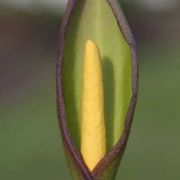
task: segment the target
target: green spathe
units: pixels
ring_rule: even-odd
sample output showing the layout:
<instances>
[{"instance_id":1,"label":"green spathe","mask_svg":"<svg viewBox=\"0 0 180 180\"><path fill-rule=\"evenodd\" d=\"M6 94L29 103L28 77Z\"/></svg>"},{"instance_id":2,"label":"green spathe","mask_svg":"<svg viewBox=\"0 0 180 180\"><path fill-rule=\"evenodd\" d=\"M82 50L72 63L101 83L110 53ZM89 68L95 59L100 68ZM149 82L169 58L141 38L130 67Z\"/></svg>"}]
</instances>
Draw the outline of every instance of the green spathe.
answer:
<instances>
[{"instance_id":1,"label":"green spathe","mask_svg":"<svg viewBox=\"0 0 180 180\"><path fill-rule=\"evenodd\" d=\"M114 179L120 161L126 146L135 108L137 96L137 92L138 72L135 46L132 35L130 31L120 7L117 4L116 0L69 0L61 29L59 43L59 56L57 64L57 76L56 80L57 86L57 101L59 122L65 151L74 179L96 180L109 180ZM97 44L101 53L104 84L104 109L106 132L106 145L107 153L104 157L90 173L80 153L80 145L81 109L81 105L83 74L83 53L85 43L89 38Z\"/></svg>"}]
</instances>

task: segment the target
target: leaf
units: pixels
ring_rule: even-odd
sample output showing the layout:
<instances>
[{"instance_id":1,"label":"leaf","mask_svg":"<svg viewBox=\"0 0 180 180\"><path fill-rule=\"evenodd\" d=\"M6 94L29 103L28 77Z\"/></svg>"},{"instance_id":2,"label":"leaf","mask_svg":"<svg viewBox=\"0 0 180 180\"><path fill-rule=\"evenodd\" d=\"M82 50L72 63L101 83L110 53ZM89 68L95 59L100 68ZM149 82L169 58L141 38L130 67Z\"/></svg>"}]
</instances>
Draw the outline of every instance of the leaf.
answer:
<instances>
[{"instance_id":1,"label":"leaf","mask_svg":"<svg viewBox=\"0 0 180 180\"><path fill-rule=\"evenodd\" d=\"M57 102L59 122L66 154L69 161L70 165L79 179L114 179L120 160L122 157L127 141L135 108L137 96L137 74L138 74L135 45L133 38L121 9L115 0L69 0L63 22L61 28L59 43L59 53L57 67ZM81 112L82 81L83 69L83 54L85 42L89 39L95 41L99 47L101 54L103 67L104 81L104 89L105 111L107 142L107 154L98 164L92 172L89 171L80 154L80 134Z\"/></svg>"}]
</instances>

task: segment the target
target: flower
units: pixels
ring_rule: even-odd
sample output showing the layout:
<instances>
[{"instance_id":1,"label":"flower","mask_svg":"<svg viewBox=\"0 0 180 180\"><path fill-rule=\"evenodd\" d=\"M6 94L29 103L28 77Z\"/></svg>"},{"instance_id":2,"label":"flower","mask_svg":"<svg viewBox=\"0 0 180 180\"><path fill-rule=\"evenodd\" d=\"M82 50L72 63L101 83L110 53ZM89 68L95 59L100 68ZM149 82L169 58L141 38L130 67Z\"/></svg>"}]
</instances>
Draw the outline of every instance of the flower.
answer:
<instances>
[{"instance_id":1,"label":"flower","mask_svg":"<svg viewBox=\"0 0 180 180\"><path fill-rule=\"evenodd\" d=\"M138 73L135 45L133 38L121 9L115 0L69 0L61 28L59 42L59 53L57 65L57 74L56 78L57 88L57 104L58 116L65 152L74 178L79 179L114 179L117 170L127 142L136 104L137 95ZM89 147L89 151L93 148L101 149L98 158L90 157L90 161L95 158L95 163L91 166L85 158L90 155L85 155L83 147L91 146L87 136L82 134L92 128L87 122L83 120L83 116L90 118L89 116L96 117L99 111L101 111L99 120L100 124L99 132L95 129L94 135L98 136L96 142L93 140L98 146ZM96 50L95 56L96 62L100 62L99 70L90 72L96 74L96 80L98 85L90 85L88 91L83 83L87 81L85 60L89 59L86 56L89 51L93 54ZM87 105L96 106L96 102L94 105L90 103L93 99L89 100L90 94L95 87L99 92L99 110L96 108L87 115L89 110L85 108ZM90 51L85 48L92 46L94 47ZM98 79L100 76L102 67L102 77ZM82 145L85 141L86 146Z\"/></svg>"}]
</instances>

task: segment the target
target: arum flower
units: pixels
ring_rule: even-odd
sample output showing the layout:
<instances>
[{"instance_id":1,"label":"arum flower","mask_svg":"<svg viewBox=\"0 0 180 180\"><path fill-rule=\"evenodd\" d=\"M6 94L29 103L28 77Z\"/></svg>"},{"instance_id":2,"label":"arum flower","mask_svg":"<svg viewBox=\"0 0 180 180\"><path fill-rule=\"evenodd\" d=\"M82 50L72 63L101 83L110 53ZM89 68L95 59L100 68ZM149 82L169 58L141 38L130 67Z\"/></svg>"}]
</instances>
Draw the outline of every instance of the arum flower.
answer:
<instances>
[{"instance_id":1,"label":"arum flower","mask_svg":"<svg viewBox=\"0 0 180 180\"><path fill-rule=\"evenodd\" d=\"M96 179L109 180L114 179L121 159L126 146L135 108L137 96L137 80L138 72L135 45L133 38L120 6L115 0L69 0L61 28L59 42L59 53L57 65L57 74L56 78L57 88L57 106L59 122L65 153L68 160L73 179L96 180Z\"/></svg>"}]
</instances>

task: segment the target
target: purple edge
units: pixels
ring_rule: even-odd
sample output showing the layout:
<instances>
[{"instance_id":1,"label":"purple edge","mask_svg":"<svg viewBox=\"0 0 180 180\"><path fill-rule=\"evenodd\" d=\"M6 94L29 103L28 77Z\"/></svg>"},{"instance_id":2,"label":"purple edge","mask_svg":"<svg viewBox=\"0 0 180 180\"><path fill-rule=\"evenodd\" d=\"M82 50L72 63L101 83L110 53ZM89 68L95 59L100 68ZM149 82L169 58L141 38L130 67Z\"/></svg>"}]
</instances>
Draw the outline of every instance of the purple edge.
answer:
<instances>
[{"instance_id":1,"label":"purple edge","mask_svg":"<svg viewBox=\"0 0 180 180\"><path fill-rule=\"evenodd\" d=\"M132 95L125 121L125 127L121 137L116 145L113 146L110 152L108 152L106 156L101 160L95 168L92 173L88 169L86 165L83 160L81 155L72 141L67 127L65 111L63 95L61 82L62 78L62 64L64 44L64 39L65 33L68 23L69 18L73 9L74 9L77 0L69 0L63 21L61 27L60 32L58 54L58 58L56 72L56 87L57 109L60 129L65 150L68 154L73 164L76 169L78 174L84 179L88 180L92 180L98 176L102 176L105 171L114 161L118 157L122 156L126 146L132 122L136 104L137 99L138 83L138 65L136 53L136 46L133 37L126 20L124 15L119 5L116 0L107 0L116 18L119 27L123 35L131 50L132 64Z\"/></svg>"}]
</instances>

